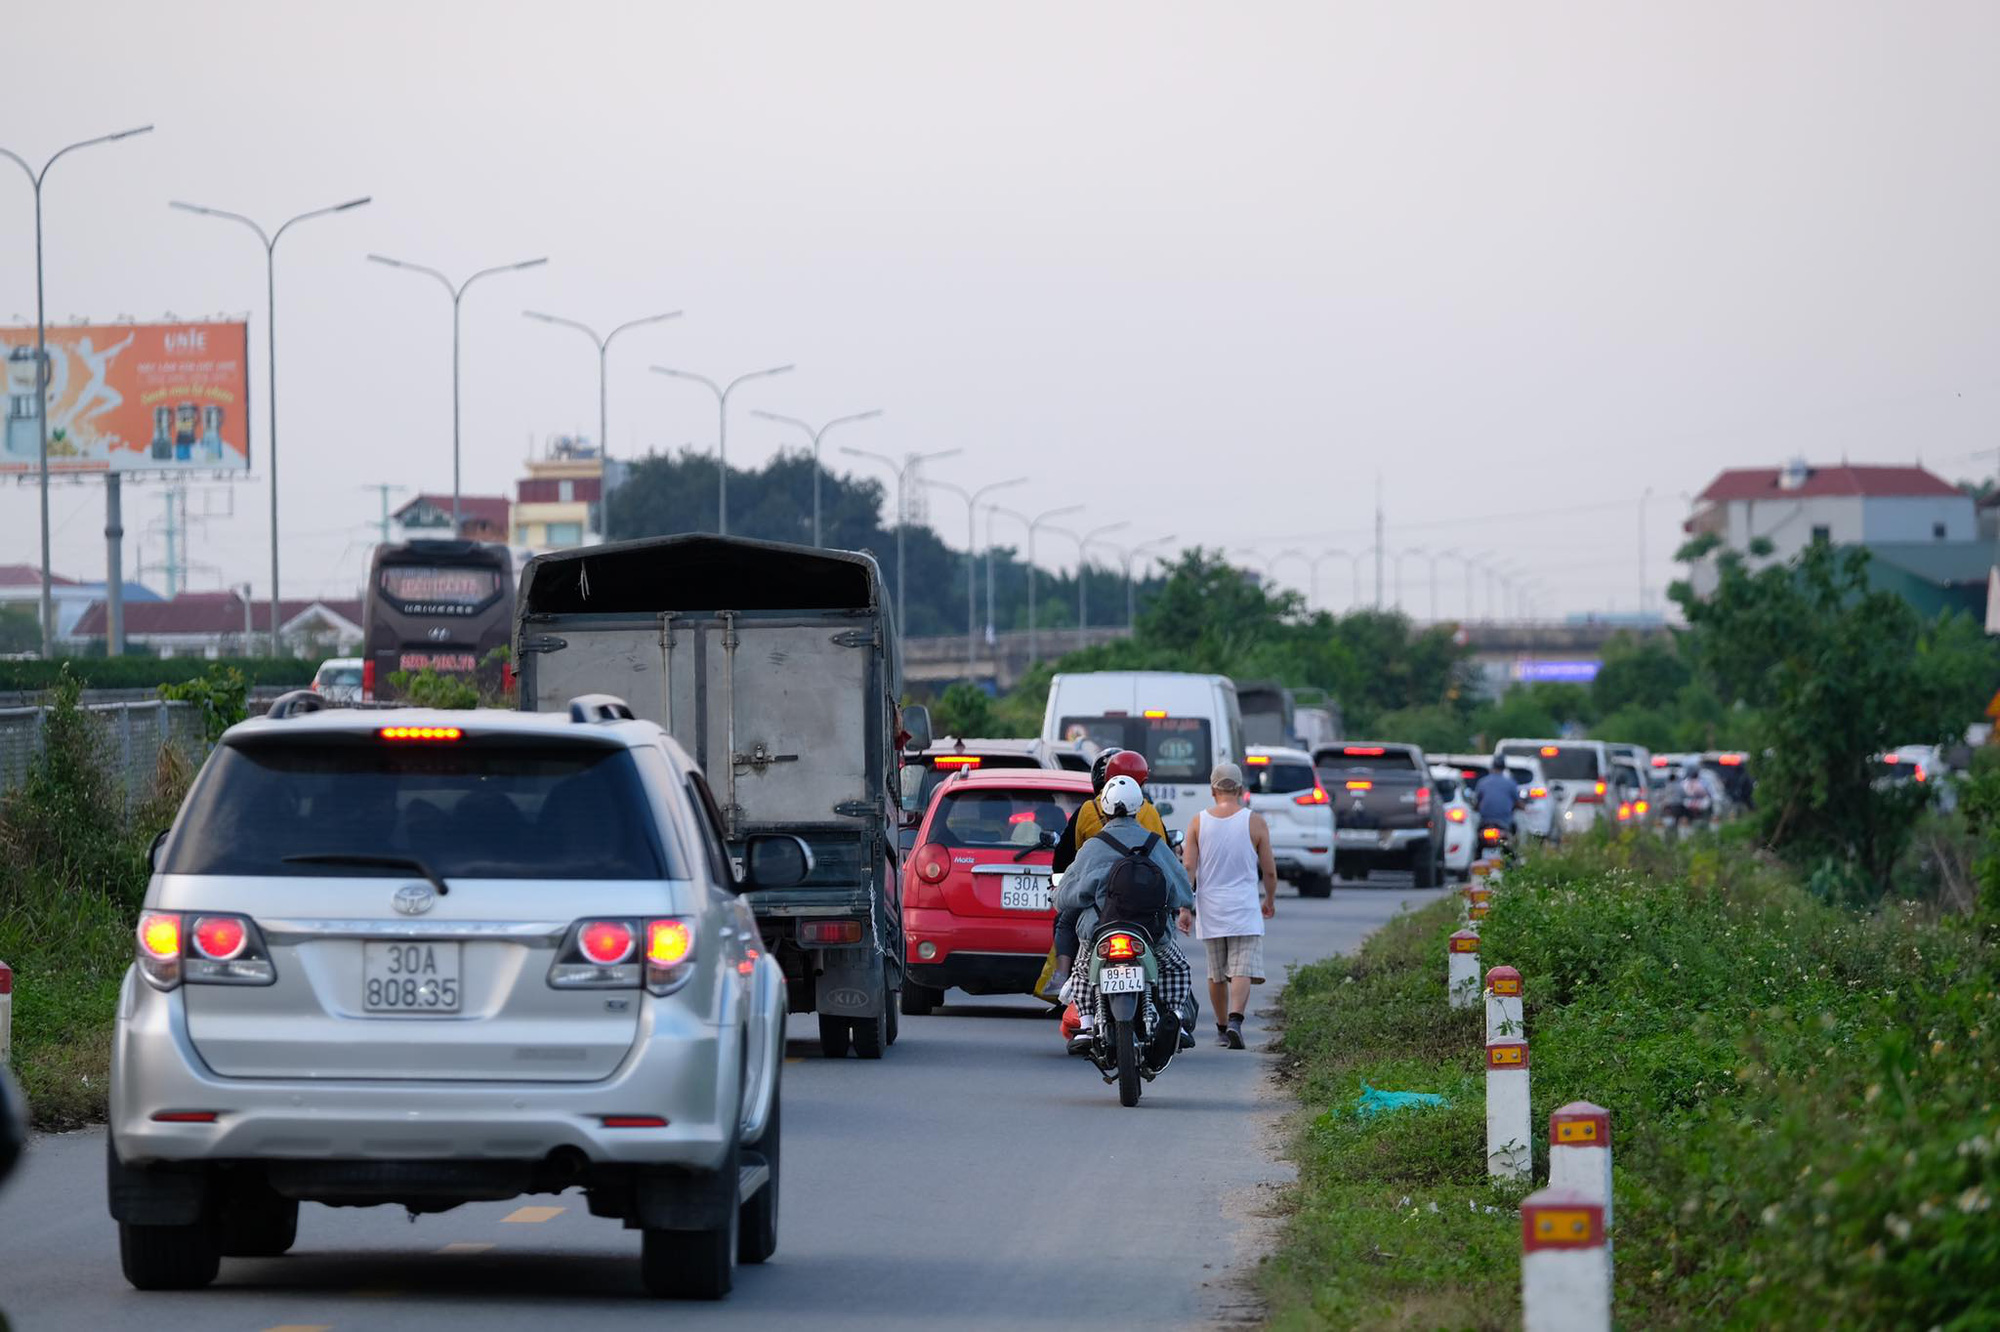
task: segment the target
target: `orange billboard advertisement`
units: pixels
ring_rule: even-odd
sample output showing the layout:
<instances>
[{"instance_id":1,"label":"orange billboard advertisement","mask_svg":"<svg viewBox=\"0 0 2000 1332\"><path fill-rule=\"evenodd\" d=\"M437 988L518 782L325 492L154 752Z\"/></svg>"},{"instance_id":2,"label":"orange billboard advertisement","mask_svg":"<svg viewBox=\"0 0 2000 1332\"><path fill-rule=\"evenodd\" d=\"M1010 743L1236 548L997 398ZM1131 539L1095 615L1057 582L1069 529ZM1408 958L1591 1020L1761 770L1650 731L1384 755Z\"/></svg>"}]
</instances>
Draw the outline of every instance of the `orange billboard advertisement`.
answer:
<instances>
[{"instance_id":1,"label":"orange billboard advertisement","mask_svg":"<svg viewBox=\"0 0 2000 1332\"><path fill-rule=\"evenodd\" d=\"M62 326L46 330L49 470L53 473L246 471L249 467L247 325L241 322ZM0 476L38 470L40 435L34 328L0 328L0 363L5 370L7 405L0 445Z\"/></svg>"}]
</instances>

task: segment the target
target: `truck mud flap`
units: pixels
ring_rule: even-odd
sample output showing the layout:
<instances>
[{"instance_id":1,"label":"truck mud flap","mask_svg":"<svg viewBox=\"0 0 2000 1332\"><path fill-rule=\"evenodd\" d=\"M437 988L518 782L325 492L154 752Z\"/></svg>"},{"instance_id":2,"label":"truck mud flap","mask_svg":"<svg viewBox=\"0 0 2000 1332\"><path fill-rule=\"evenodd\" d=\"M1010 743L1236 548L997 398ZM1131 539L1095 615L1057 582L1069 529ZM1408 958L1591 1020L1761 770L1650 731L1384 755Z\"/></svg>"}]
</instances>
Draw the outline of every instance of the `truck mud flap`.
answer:
<instances>
[{"instance_id":1,"label":"truck mud flap","mask_svg":"<svg viewBox=\"0 0 2000 1332\"><path fill-rule=\"evenodd\" d=\"M882 1012L886 1001L883 964L880 955L870 948L827 949L821 954L823 969L816 979L814 1008L818 1013L855 1017L873 1017Z\"/></svg>"}]
</instances>

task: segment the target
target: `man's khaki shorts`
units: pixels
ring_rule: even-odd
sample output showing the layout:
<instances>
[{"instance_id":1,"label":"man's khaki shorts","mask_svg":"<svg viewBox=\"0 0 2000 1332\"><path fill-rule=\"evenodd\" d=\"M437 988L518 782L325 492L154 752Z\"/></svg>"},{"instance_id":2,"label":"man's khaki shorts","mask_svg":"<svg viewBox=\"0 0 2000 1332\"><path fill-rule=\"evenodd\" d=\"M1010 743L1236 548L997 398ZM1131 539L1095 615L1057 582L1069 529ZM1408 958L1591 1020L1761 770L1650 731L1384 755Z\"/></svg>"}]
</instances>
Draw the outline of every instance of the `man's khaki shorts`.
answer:
<instances>
[{"instance_id":1,"label":"man's khaki shorts","mask_svg":"<svg viewBox=\"0 0 2000 1332\"><path fill-rule=\"evenodd\" d=\"M1208 974L1211 979L1218 980L1234 977L1246 977L1259 984L1264 983L1263 962L1263 936L1259 934L1204 939L1207 954Z\"/></svg>"}]
</instances>

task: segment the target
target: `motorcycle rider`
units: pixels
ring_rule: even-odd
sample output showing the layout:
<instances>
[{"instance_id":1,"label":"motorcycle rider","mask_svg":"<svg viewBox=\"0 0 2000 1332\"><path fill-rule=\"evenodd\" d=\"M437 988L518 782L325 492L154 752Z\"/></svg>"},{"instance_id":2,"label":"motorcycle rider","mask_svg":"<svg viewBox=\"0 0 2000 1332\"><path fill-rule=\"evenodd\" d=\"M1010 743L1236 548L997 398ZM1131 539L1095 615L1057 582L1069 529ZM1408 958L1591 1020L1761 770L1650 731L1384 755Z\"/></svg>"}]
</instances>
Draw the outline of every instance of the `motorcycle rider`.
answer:
<instances>
[{"instance_id":1,"label":"motorcycle rider","mask_svg":"<svg viewBox=\"0 0 2000 1332\"><path fill-rule=\"evenodd\" d=\"M1503 756L1495 755L1491 762L1491 770L1480 778L1473 788L1473 798L1479 820L1482 843L1485 827L1492 826L1500 828L1503 838L1511 840L1514 829L1515 812L1522 802L1521 790L1508 773Z\"/></svg>"},{"instance_id":2,"label":"motorcycle rider","mask_svg":"<svg viewBox=\"0 0 2000 1332\"><path fill-rule=\"evenodd\" d=\"M1053 850L1052 867L1056 875L1069 871L1080 847L1101 832L1104 822L1097 799L1112 776L1127 776L1142 787L1149 775L1149 765L1141 753L1112 747L1101 752L1092 764L1093 799L1083 802L1070 817ZM1055 960L1048 990L1058 994L1067 980L1079 948L1076 911L1059 911L1055 924L1053 941ZM1145 830L1166 837L1166 830L1158 810L1149 799L1144 799L1136 819Z\"/></svg>"},{"instance_id":3,"label":"motorcycle rider","mask_svg":"<svg viewBox=\"0 0 2000 1332\"><path fill-rule=\"evenodd\" d=\"M1167 912L1183 935L1192 931L1194 899L1190 877L1165 839L1145 828L1137 818L1147 802L1137 781L1123 774L1109 777L1096 801L1104 823L1099 833L1081 844L1062 884L1057 909L1077 913L1077 937L1089 938L1098 922L1113 867L1128 853L1147 846L1146 856L1160 869L1168 888ZM1192 971L1165 927L1152 942L1159 972L1155 995L1159 1019L1149 1060L1156 1064L1181 1045L1193 994ZM1098 998L1088 967L1076 968L1061 992L1086 1020L1095 1012ZM1087 1049L1093 1037L1088 1025L1071 1043Z\"/></svg>"}]
</instances>

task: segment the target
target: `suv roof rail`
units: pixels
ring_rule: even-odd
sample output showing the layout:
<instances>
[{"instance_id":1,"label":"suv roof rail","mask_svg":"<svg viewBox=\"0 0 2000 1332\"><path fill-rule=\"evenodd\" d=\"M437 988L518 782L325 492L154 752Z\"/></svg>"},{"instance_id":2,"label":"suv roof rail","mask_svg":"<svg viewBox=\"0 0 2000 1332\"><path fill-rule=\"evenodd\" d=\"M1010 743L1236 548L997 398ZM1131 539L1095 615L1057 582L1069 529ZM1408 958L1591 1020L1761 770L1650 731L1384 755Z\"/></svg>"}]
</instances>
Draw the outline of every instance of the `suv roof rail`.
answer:
<instances>
[{"instance_id":1,"label":"suv roof rail","mask_svg":"<svg viewBox=\"0 0 2000 1332\"><path fill-rule=\"evenodd\" d=\"M636 713L623 699L607 694L589 694L573 698L568 705L571 722L582 723L599 723L636 720Z\"/></svg>"}]
</instances>

